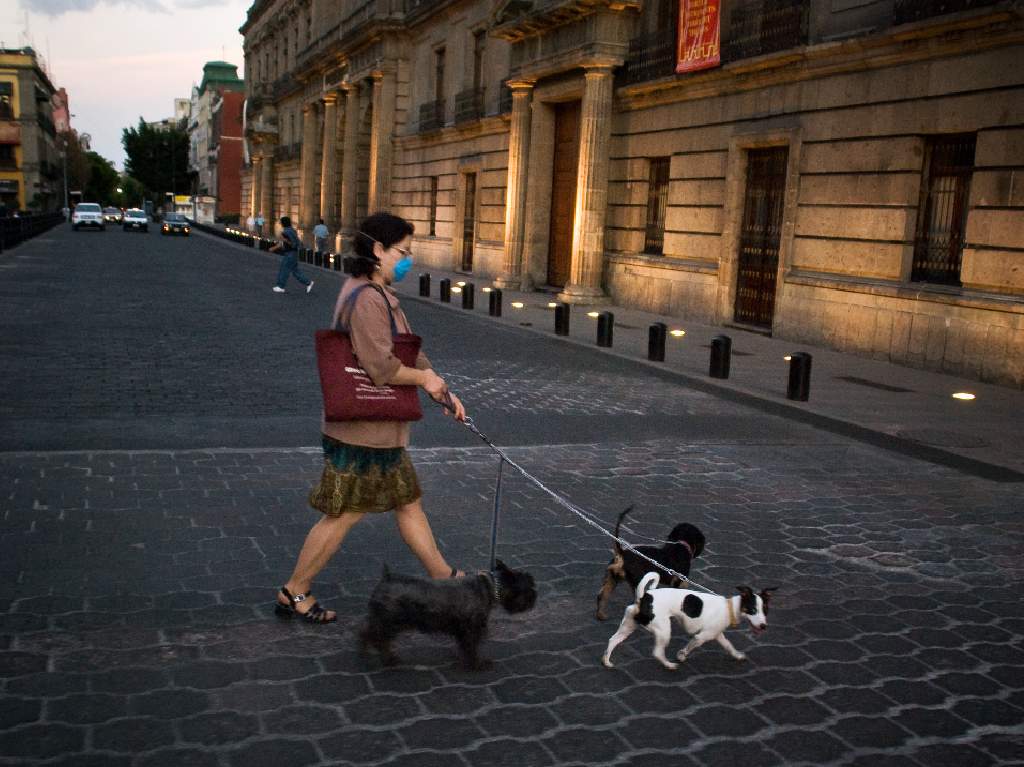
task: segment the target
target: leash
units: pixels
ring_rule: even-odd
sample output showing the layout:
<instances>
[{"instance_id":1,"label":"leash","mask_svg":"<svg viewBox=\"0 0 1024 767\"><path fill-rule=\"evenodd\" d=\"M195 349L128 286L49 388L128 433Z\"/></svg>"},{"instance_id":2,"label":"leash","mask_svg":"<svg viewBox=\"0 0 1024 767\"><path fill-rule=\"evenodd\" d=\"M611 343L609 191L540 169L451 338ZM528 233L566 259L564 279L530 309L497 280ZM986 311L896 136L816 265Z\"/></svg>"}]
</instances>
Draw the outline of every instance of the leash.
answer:
<instances>
[{"instance_id":1,"label":"leash","mask_svg":"<svg viewBox=\"0 0 1024 767\"><path fill-rule=\"evenodd\" d=\"M558 503L604 535L618 542L620 546L649 563L659 570L663 571L689 585L717 596L716 592L661 564L641 552L633 545L603 527L598 517L573 503L545 485L513 460L478 428L470 416L466 416L462 423L496 453L500 459L496 487L494 508L492 520L492 533L490 559L492 573L494 568L498 518L501 502L501 488L502 468L506 463L531 483ZM447 390L443 401L434 400L437 404L454 413L456 409Z\"/></svg>"}]
</instances>

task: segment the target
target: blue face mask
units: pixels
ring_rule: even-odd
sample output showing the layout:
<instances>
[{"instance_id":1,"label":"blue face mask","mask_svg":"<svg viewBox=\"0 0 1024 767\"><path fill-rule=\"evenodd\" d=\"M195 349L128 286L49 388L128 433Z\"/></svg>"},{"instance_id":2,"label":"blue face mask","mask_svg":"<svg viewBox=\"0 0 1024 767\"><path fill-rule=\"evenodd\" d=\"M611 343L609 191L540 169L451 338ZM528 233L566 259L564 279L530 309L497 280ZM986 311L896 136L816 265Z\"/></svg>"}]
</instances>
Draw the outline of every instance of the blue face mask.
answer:
<instances>
[{"instance_id":1,"label":"blue face mask","mask_svg":"<svg viewBox=\"0 0 1024 767\"><path fill-rule=\"evenodd\" d=\"M405 256L396 263L394 269L394 282L401 282L410 270L413 264L413 260L412 256Z\"/></svg>"}]
</instances>

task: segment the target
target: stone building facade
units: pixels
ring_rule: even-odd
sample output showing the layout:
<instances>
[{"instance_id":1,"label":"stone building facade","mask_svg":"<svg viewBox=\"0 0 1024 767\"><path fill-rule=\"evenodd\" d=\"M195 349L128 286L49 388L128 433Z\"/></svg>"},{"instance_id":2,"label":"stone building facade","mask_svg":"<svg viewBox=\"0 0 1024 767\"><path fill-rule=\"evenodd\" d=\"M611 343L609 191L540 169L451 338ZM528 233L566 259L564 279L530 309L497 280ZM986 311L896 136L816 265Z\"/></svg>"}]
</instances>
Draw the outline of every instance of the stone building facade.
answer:
<instances>
[{"instance_id":1,"label":"stone building facade","mask_svg":"<svg viewBox=\"0 0 1024 767\"><path fill-rule=\"evenodd\" d=\"M59 210L63 204L62 156L54 118L54 98L56 91L34 49L27 47L18 49L0 49L0 202L8 215L19 210L46 212Z\"/></svg>"},{"instance_id":2,"label":"stone building facade","mask_svg":"<svg viewBox=\"0 0 1024 767\"><path fill-rule=\"evenodd\" d=\"M268 216L291 213L305 232L323 215L343 248L359 219L371 210L389 209L414 221L419 264L463 271L502 286L554 291L564 301L588 304L607 302L759 332L1012 385L1024 386L1024 68L1024 8L1011 0L738 0L721 4L720 66L685 74L675 73L679 3L632 0L460 2L456 0L257 0L244 26L251 164L242 175L250 209Z\"/></svg>"}]
</instances>

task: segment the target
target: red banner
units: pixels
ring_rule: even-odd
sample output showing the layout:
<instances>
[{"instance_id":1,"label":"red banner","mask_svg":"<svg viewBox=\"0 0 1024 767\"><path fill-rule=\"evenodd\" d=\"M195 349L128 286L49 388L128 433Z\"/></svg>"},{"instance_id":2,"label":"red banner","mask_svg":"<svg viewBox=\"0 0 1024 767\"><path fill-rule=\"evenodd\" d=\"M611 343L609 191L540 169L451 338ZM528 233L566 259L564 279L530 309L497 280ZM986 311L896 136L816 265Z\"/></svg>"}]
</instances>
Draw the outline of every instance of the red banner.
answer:
<instances>
[{"instance_id":1,"label":"red banner","mask_svg":"<svg viewBox=\"0 0 1024 767\"><path fill-rule=\"evenodd\" d=\"M720 66L720 0L680 0L679 32L677 47L677 73L690 72Z\"/></svg>"}]
</instances>

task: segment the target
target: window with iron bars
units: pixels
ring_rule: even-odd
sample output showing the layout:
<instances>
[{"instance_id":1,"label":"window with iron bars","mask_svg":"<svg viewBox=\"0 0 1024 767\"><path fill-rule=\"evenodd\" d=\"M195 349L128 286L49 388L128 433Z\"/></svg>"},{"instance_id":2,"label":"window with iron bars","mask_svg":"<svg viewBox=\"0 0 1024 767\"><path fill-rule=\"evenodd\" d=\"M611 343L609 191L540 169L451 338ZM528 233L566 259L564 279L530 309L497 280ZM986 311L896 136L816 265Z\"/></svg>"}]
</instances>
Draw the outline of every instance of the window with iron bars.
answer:
<instances>
[{"instance_id":1,"label":"window with iron bars","mask_svg":"<svg viewBox=\"0 0 1024 767\"><path fill-rule=\"evenodd\" d=\"M670 158L666 157L650 159L649 181L647 207L644 254L663 255L664 243L664 235L669 182Z\"/></svg>"},{"instance_id":2,"label":"window with iron bars","mask_svg":"<svg viewBox=\"0 0 1024 767\"><path fill-rule=\"evenodd\" d=\"M970 184L975 160L976 134L958 134L928 138L915 237L911 281L959 285L967 218Z\"/></svg>"},{"instance_id":3,"label":"window with iron bars","mask_svg":"<svg viewBox=\"0 0 1024 767\"><path fill-rule=\"evenodd\" d=\"M438 191L438 176L430 176L429 219L429 236L436 236L437 211Z\"/></svg>"}]
</instances>

